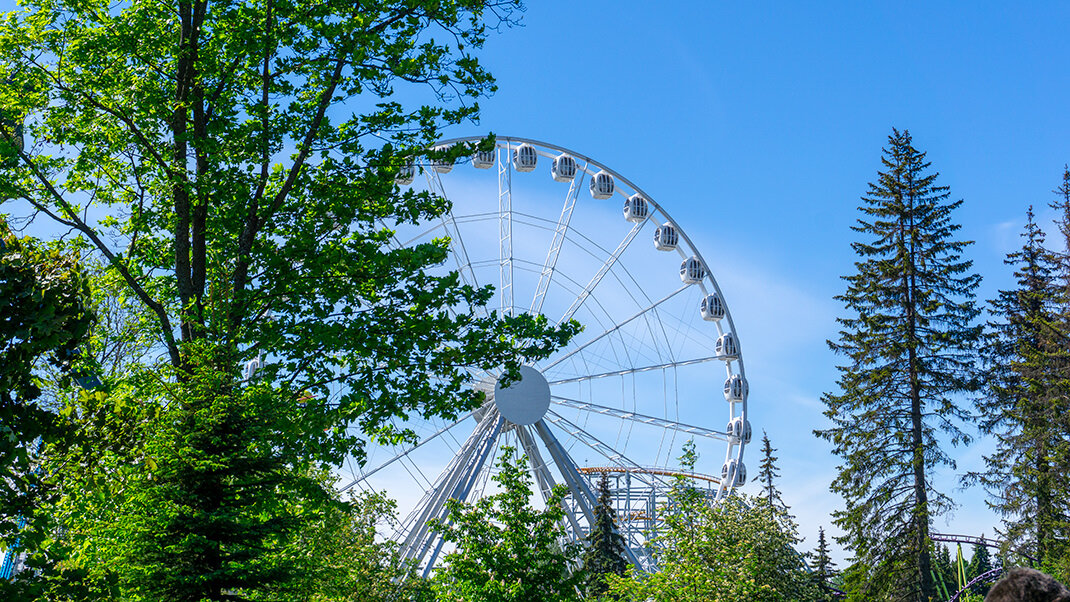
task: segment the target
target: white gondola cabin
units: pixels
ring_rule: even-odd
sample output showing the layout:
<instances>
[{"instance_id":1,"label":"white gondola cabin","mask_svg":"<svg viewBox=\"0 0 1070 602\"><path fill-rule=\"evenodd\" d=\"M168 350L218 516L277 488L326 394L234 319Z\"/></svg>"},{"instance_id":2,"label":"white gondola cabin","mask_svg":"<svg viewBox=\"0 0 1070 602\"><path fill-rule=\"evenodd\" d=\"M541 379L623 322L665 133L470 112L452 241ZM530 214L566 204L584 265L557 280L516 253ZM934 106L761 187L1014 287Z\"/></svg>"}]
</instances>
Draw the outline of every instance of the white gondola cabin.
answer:
<instances>
[{"instance_id":1,"label":"white gondola cabin","mask_svg":"<svg viewBox=\"0 0 1070 602\"><path fill-rule=\"evenodd\" d=\"M513 150L513 164L515 169L520 172L531 172L537 167L538 155L536 150L532 145L524 143Z\"/></svg>"},{"instance_id":2,"label":"white gondola cabin","mask_svg":"<svg viewBox=\"0 0 1070 602\"><path fill-rule=\"evenodd\" d=\"M398 172L395 178L395 182L399 185L406 186L412 184L414 180L416 171L415 166L412 162L408 162L399 168Z\"/></svg>"},{"instance_id":3,"label":"white gondola cabin","mask_svg":"<svg viewBox=\"0 0 1070 602\"><path fill-rule=\"evenodd\" d=\"M436 172L442 174L449 173L453 167L453 161L448 159L436 159L431 162L431 169ZM442 147L436 147L434 150L438 152L444 152L449 150L449 147L444 146Z\"/></svg>"},{"instance_id":4,"label":"white gondola cabin","mask_svg":"<svg viewBox=\"0 0 1070 602\"><path fill-rule=\"evenodd\" d=\"M649 214L649 205L646 199L641 195L637 193L627 199L624 204L623 211L624 218L628 221L636 223L641 222L647 218Z\"/></svg>"},{"instance_id":5,"label":"white gondola cabin","mask_svg":"<svg viewBox=\"0 0 1070 602\"><path fill-rule=\"evenodd\" d=\"M613 176L603 170L595 174L590 181L590 191L593 198L602 200L610 198L613 194L615 190L615 182Z\"/></svg>"},{"instance_id":6,"label":"white gondola cabin","mask_svg":"<svg viewBox=\"0 0 1070 602\"><path fill-rule=\"evenodd\" d=\"M745 421L741 418L735 418L728 423L726 429L726 433L730 440L730 443L737 443L741 442L745 444L749 444L751 439L752 431L751 426L749 421Z\"/></svg>"},{"instance_id":7,"label":"white gondola cabin","mask_svg":"<svg viewBox=\"0 0 1070 602\"><path fill-rule=\"evenodd\" d=\"M475 168L482 169L488 169L494 165L495 161L495 150L482 151L478 151L472 155L472 164Z\"/></svg>"},{"instance_id":8,"label":"white gondola cabin","mask_svg":"<svg viewBox=\"0 0 1070 602\"><path fill-rule=\"evenodd\" d=\"M703 298L700 305L700 313L703 319L707 321L720 321L725 315L724 305L720 297L717 293L711 293Z\"/></svg>"},{"instance_id":9,"label":"white gondola cabin","mask_svg":"<svg viewBox=\"0 0 1070 602\"><path fill-rule=\"evenodd\" d=\"M671 223L667 222L656 228L654 235L654 245L657 250L664 251L670 251L675 249L679 240L679 236L674 226Z\"/></svg>"},{"instance_id":10,"label":"white gondola cabin","mask_svg":"<svg viewBox=\"0 0 1070 602\"><path fill-rule=\"evenodd\" d=\"M749 386L745 378L740 375L732 375L724 382L724 396L727 402L740 402L745 400L749 393Z\"/></svg>"},{"instance_id":11,"label":"white gondola cabin","mask_svg":"<svg viewBox=\"0 0 1070 602\"><path fill-rule=\"evenodd\" d=\"M730 331L721 335L717 340L715 346L715 355L723 359L729 360L734 359L738 359L739 355L739 346L734 336Z\"/></svg>"},{"instance_id":12,"label":"white gondola cabin","mask_svg":"<svg viewBox=\"0 0 1070 602\"><path fill-rule=\"evenodd\" d=\"M705 277L706 273L705 267L697 257L693 256L681 262L680 273L680 277L683 283L691 285L699 283Z\"/></svg>"},{"instance_id":13,"label":"white gondola cabin","mask_svg":"<svg viewBox=\"0 0 1070 602\"><path fill-rule=\"evenodd\" d=\"M553 159L551 169L551 174L554 181L561 182L568 182L573 180L577 174L578 168L577 162L571 155L565 154L561 154Z\"/></svg>"},{"instance_id":14,"label":"white gondola cabin","mask_svg":"<svg viewBox=\"0 0 1070 602\"><path fill-rule=\"evenodd\" d=\"M723 482L730 486L739 487L743 486L746 482L746 469L744 463L739 463L734 459L729 459L722 467L721 477Z\"/></svg>"}]
</instances>

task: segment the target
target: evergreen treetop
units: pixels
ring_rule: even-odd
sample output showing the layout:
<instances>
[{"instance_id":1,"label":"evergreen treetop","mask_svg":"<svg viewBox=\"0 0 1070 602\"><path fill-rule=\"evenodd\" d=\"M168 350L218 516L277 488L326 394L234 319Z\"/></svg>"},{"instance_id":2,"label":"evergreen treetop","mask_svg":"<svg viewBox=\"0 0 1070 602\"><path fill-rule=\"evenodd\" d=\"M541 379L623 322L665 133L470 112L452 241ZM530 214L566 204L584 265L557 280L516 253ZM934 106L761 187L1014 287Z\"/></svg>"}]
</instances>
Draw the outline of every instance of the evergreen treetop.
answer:
<instances>
[{"instance_id":1,"label":"evergreen treetop","mask_svg":"<svg viewBox=\"0 0 1070 602\"><path fill-rule=\"evenodd\" d=\"M851 245L857 255L855 273L845 276L847 291L835 298L843 303L849 315L837 319L842 328L837 341L828 341L831 348L849 361L839 368L838 392L823 395L831 428L814 432L834 445L833 451L844 460L831 489L844 497L845 509L834 512L834 521L846 534L838 539L852 551L862 570L856 572L860 598L879 591L902 599L922 602L936 595L932 575L929 534L931 519L952 507L952 499L932 486L930 477L936 466L955 464L937 439L942 432L954 443L969 441L960 425L971 417L958 403L958 396L977 389L974 358L982 327L973 323L979 312L972 299L981 277L972 272L972 262L961 256L971 242L957 239L953 213L963 201L951 201L948 187L939 185L924 152L917 150L908 131L893 130L881 159L883 168L862 199L861 216L853 229L861 239Z\"/></svg>"}]
</instances>

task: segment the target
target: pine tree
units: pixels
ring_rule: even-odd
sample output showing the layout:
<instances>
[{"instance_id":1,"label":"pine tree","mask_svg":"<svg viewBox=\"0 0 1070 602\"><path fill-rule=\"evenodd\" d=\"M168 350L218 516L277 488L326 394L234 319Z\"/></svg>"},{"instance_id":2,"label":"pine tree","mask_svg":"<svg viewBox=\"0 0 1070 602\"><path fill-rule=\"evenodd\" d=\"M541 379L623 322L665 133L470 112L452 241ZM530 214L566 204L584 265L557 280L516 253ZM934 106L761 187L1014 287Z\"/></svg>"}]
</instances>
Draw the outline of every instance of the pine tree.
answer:
<instances>
[{"instance_id":1,"label":"pine tree","mask_svg":"<svg viewBox=\"0 0 1070 602\"><path fill-rule=\"evenodd\" d=\"M616 516L612 504L608 476L602 472L598 487L598 502L594 510L595 521L587 537L587 547L583 556L583 566L588 574L585 590L591 597L603 595L607 591L606 575L611 574L624 576L628 563L625 554L625 542L615 524Z\"/></svg>"},{"instance_id":2,"label":"pine tree","mask_svg":"<svg viewBox=\"0 0 1070 602\"><path fill-rule=\"evenodd\" d=\"M828 592L830 581L836 575L835 563L831 560L829 546L823 527L819 527L819 533L816 549L810 554L811 558L810 565L815 582L821 587L822 591Z\"/></svg>"},{"instance_id":3,"label":"pine tree","mask_svg":"<svg viewBox=\"0 0 1070 602\"><path fill-rule=\"evenodd\" d=\"M1065 415L1070 409L1066 399L1066 373L1060 370L1066 363L1065 342L1057 324L1062 288L1058 280L1058 258L1044 248L1045 234L1035 222L1031 206L1023 236L1025 243L1020 250L1009 254L1004 263L1015 267L1016 288L999 292L998 297L990 302L990 320L985 349L986 385L983 397L976 402L981 418L981 431L994 437L997 449L985 458L986 470L966 475L966 481L980 483L990 494L989 505L1003 517L1005 538L1011 543L1031 549L1041 562L1052 558L1060 526L1065 524L1070 513L1065 467L1057 458L1066 457Z\"/></svg>"},{"instance_id":4,"label":"pine tree","mask_svg":"<svg viewBox=\"0 0 1070 602\"><path fill-rule=\"evenodd\" d=\"M771 443L767 433L763 430L762 446L761 450L762 456L758 474L751 480L761 483L763 491L762 495L766 500L771 508L781 508L787 512L787 507L782 498L781 493L777 488L774 482L780 475L780 470L776 465L778 457L773 455L777 448L771 448Z\"/></svg>"},{"instance_id":5,"label":"pine tree","mask_svg":"<svg viewBox=\"0 0 1070 602\"><path fill-rule=\"evenodd\" d=\"M866 239L851 244L858 257L856 274L846 276L847 292L837 297L852 315L838 320L842 327L838 342L829 341L830 347L850 360L840 368L839 393L826 393L823 397L832 428L814 433L834 444L834 452L844 460L830 489L843 496L846 508L834 512L834 520L846 534L838 540L854 553L854 560L860 568L859 595L872 599L879 595L920 602L935 596L929 536L931 521L954 505L948 496L934 489L929 476L938 465L954 466L936 437L942 431L955 443L969 440L958 426L970 416L955 403L958 395L978 388L972 361L982 328L971 324L979 312L973 303L973 291L981 281L961 255L970 242L956 240L952 213L963 201L949 201L949 188L935 184L938 174L930 171L924 154L913 147L909 132L894 130L882 158L884 169L863 198L862 216L853 229Z\"/></svg>"},{"instance_id":6,"label":"pine tree","mask_svg":"<svg viewBox=\"0 0 1070 602\"><path fill-rule=\"evenodd\" d=\"M967 578L972 581L975 578L994 568L987 547L981 544L974 544L971 559L967 568ZM973 593L982 596L987 595L990 585L983 583L976 583L969 589Z\"/></svg>"}]
</instances>

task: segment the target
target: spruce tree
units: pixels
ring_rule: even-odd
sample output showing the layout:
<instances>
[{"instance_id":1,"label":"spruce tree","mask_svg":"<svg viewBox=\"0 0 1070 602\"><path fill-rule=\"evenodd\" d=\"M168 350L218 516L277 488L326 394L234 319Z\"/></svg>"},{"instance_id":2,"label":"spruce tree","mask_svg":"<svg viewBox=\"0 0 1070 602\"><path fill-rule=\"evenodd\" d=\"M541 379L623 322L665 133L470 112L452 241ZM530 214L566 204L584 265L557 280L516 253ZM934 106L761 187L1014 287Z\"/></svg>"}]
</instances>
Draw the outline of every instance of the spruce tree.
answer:
<instances>
[{"instance_id":1,"label":"spruce tree","mask_svg":"<svg viewBox=\"0 0 1070 602\"><path fill-rule=\"evenodd\" d=\"M1060 332L1058 311L1063 294L1058 278L1058 257L1044 248L1045 234L1035 222L1031 206L1023 236L1025 242L1020 250L1009 254L1004 263L1015 267L1016 288L1002 291L990 303L991 320L985 346L986 389L976 404L980 414L980 430L995 438L996 449L985 457L986 470L966 475L966 481L980 483L990 494L989 504L1003 519L1003 536L1012 544L1030 549L1041 562L1052 559L1060 525L1065 524L1070 511L1064 465L1057 458L1066 457L1065 415L1070 409L1066 399L1066 374L1060 371L1066 363L1064 335Z\"/></svg>"},{"instance_id":2,"label":"spruce tree","mask_svg":"<svg viewBox=\"0 0 1070 602\"><path fill-rule=\"evenodd\" d=\"M971 558L967 568L967 576L970 581L994 568L990 555L986 546L978 543L974 545ZM972 593L983 596L987 594L990 588L990 584L980 583L976 583L969 589Z\"/></svg>"},{"instance_id":3,"label":"spruce tree","mask_svg":"<svg viewBox=\"0 0 1070 602\"><path fill-rule=\"evenodd\" d=\"M814 433L834 444L834 452L844 460L830 489L844 497L845 509L834 511L834 521L846 534L838 540L853 552L857 567L859 595L871 599L879 596L921 602L935 596L929 535L932 520L952 507L952 499L934 488L930 477L936 466L955 466L936 436L944 432L953 443L969 440L959 427L970 415L956 404L957 396L977 389L973 360L982 328L972 324L978 313L972 295L981 278L972 272L972 262L961 257L969 242L956 239L952 213L963 201L949 201L949 188L935 184L937 176L906 131L893 130L882 156L883 169L864 197L855 231L863 238L851 245L858 256L855 273L846 277L847 291L839 296L850 315L837 319L843 329L829 347L849 360L840 368L839 392L823 395L832 427Z\"/></svg>"},{"instance_id":4,"label":"spruce tree","mask_svg":"<svg viewBox=\"0 0 1070 602\"><path fill-rule=\"evenodd\" d=\"M583 556L583 566L588 575L585 589L589 596L601 596L607 591L606 575L612 574L624 576L628 563L625 554L625 542L615 523L616 517L611 498L608 476L603 471L598 487L598 502L594 510L595 522L587 536L587 547Z\"/></svg>"},{"instance_id":5,"label":"spruce tree","mask_svg":"<svg viewBox=\"0 0 1070 602\"><path fill-rule=\"evenodd\" d=\"M763 430L762 446L761 450L762 456L758 474L751 480L761 483L763 491L762 495L767 501L771 508L775 507L786 508L780 492L776 487L774 482L776 478L780 476L780 471L776 464L778 457L773 455L777 448L771 448L771 443L767 433Z\"/></svg>"},{"instance_id":6,"label":"spruce tree","mask_svg":"<svg viewBox=\"0 0 1070 602\"><path fill-rule=\"evenodd\" d=\"M826 537L823 527L819 527L819 534L816 548L810 555L811 559L810 566L812 570L812 574L815 581L824 592L828 593L831 579L836 575L835 565L830 556L829 544Z\"/></svg>"}]
</instances>

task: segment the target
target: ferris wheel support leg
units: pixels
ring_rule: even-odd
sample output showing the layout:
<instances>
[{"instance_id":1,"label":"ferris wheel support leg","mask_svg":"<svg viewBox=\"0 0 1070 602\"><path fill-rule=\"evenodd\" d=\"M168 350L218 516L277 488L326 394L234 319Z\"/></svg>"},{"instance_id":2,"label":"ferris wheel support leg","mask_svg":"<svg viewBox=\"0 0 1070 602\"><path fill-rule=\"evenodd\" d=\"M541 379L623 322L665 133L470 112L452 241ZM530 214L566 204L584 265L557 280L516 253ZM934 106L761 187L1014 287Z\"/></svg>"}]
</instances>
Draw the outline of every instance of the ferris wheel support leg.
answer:
<instances>
[{"instance_id":1,"label":"ferris wheel support leg","mask_svg":"<svg viewBox=\"0 0 1070 602\"><path fill-rule=\"evenodd\" d=\"M420 503L421 509L413 522L411 529L400 548L400 555L403 560L413 560L418 563L434 538L428 523L433 517L440 517L447 500L456 496L466 476L473 472L478 473L478 467L473 471L472 466L476 461L479 450L495 440L500 432L502 419L496 411L490 410L484 417L452 461L442 472L431 489Z\"/></svg>"},{"instance_id":2,"label":"ferris wheel support leg","mask_svg":"<svg viewBox=\"0 0 1070 602\"><path fill-rule=\"evenodd\" d=\"M587 483L580 475L576 466L567 452L550 430L544 420L540 420L533 425L537 433L547 447L553 460L560 470L574 498L578 503L591 527L596 523L593 508L596 498ZM629 546L625 546L625 552L629 562L638 570L645 570L644 566Z\"/></svg>"},{"instance_id":3,"label":"ferris wheel support leg","mask_svg":"<svg viewBox=\"0 0 1070 602\"><path fill-rule=\"evenodd\" d=\"M541 490L543 501L548 503L553 489L556 485L527 427L518 427L517 432L522 446L528 458L537 482ZM565 515L569 525L562 526L570 526L575 539L580 539L584 536L580 524L573 513L565 506Z\"/></svg>"},{"instance_id":4,"label":"ferris wheel support leg","mask_svg":"<svg viewBox=\"0 0 1070 602\"><path fill-rule=\"evenodd\" d=\"M499 415L490 436L483 439L474 464L458 485L456 490L450 498L463 501L467 499L482 470L493 450L498 437L505 423L505 419ZM424 548L420 553L421 558L432 542L437 539L434 549L428 558L422 574L424 578L428 577L444 544L444 539L439 535L427 538ZM442 508L438 517L440 521L448 521L449 509Z\"/></svg>"}]
</instances>

